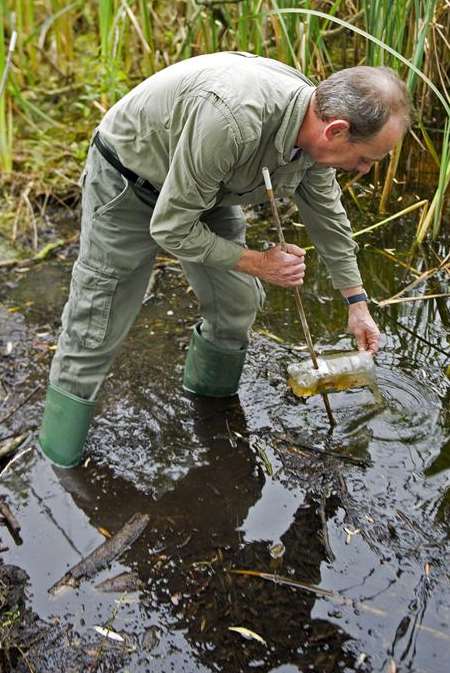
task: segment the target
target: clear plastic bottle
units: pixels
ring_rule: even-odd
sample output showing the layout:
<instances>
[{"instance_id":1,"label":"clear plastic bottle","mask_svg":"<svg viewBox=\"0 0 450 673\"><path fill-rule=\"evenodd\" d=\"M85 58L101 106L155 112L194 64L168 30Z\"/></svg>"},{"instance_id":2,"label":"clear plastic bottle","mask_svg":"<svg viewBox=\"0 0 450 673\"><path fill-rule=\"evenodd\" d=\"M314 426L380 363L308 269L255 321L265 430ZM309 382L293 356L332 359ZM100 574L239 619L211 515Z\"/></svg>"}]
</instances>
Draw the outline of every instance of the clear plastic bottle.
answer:
<instances>
[{"instance_id":1,"label":"clear plastic bottle","mask_svg":"<svg viewBox=\"0 0 450 673\"><path fill-rule=\"evenodd\" d=\"M376 386L376 377L375 366L372 355L365 351L351 351L347 352L317 357L318 369L315 369L310 358L300 363L295 363L288 366L288 372L289 376L288 383L295 395L299 397L307 397L320 393L342 391L351 388L368 386L372 391Z\"/></svg>"}]
</instances>

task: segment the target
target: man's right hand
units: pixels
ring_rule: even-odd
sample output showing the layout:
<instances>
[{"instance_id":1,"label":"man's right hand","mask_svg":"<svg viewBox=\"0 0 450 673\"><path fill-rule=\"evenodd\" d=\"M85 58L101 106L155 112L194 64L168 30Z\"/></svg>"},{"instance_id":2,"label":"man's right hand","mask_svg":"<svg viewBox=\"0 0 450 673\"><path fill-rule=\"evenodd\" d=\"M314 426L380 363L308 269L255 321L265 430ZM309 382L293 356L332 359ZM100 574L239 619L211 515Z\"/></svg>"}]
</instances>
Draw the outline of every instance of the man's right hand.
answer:
<instances>
[{"instance_id":1,"label":"man's right hand","mask_svg":"<svg viewBox=\"0 0 450 673\"><path fill-rule=\"evenodd\" d=\"M252 250L245 250L235 267L235 270L241 271L257 277L267 282L284 287L294 287L302 284L305 274L305 262L304 264L305 250L294 244L287 244L286 251L282 250L280 245L277 245L264 252L259 252Z\"/></svg>"}]
</instances>

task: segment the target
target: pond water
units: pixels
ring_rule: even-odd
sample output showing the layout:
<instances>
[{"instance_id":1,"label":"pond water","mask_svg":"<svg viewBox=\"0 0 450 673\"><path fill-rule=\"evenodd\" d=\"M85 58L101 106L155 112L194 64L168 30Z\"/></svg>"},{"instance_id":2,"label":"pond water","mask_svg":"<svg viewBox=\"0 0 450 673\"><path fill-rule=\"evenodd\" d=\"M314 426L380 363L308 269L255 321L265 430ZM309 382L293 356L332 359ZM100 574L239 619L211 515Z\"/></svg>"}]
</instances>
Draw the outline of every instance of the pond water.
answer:
<instances>
[{"instance_id":1,"label":"pond water","mask_svg":"<svg viewBox=\"0 0 450 673\"><path fill-rule=\"evenodd\" d=\"M61 666L61 651L49 648L35 652L34 665L37 671L77 670L227 672L317 673L394 671L441 673L447 669L450 656L450 520L450 383L445 372L449 364L450 306L443 300L400 304L372 310L384 334L376 374L384 403L377 403L367 388L329 395L338 426L331 433L320 397L298 400L287 387L286 365L306 357L292 292L270 287L265 310L257 320L238 397L216 401L190 397L180 386L186 345L197 316L195 300L175 266L168 265L159 273L153 297L144 307L103 390L89 438L84 466L67 471L52 467L33 447L3 473L0 488L21 524L21 539L14 542L2 528L3 562L21 567L28 573L27 598L30 607L47 623L65 628L64 657L73 654L72 668ZM39 421L49 362L69 281L70 261L58 260L2 276L1 348L11 343L1 365L5 399L3 415L40 383L43 388L0 427L2 436L25 431L33 433ZM314 341L323 352L353 348L345 329L345 308L328 283L323 269L310 253L304 299ZM104 540L104 531L116 532L136 511L150 514L150 524L137 542L107 569L79 586L50 597L48 590L65 572ZM392 231L370 238L371 246L362 246L360 261L369 294L378 299L389 297L410 281L402 267L389 261L380 251L392 247ZM129 569L137 571L145 586L139 592L104 594L94 587L99 581ZM92 627L107 625L125 638L125 644L108 642L103 651L113 648L116 664L107 666L97 648L103 639ZM402 222L395 235L397 254L406 253L412 230ZM228 572L241 569L269 573L280 581ZM248 628L264 640L247 639L229 627ZM448 276L441 274L432 283L448 289ZM265 236L254 226L249 232L255 243ZM305 590L294 582L314 585Z\"/></svg>"}]
</instances>

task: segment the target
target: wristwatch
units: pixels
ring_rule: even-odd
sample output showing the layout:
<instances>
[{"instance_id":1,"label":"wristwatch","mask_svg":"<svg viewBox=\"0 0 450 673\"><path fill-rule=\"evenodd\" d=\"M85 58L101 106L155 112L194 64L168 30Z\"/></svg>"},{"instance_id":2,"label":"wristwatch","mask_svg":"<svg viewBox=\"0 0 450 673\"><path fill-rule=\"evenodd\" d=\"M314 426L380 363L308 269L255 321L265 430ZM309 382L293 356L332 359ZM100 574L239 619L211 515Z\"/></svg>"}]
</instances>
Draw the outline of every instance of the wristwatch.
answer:
<instances>
[{"instance_id":1,"label":"wristwatch","mask_svg":"<svg viewBox=\"0 0 450 673\"><path fill-rule=\"evenodd\" d=\"M343 297L345 303L348 305L363 301L368 302L368 297L365 291L361 293L357 294L346 297Z\"/></svg>"}]
</instances>

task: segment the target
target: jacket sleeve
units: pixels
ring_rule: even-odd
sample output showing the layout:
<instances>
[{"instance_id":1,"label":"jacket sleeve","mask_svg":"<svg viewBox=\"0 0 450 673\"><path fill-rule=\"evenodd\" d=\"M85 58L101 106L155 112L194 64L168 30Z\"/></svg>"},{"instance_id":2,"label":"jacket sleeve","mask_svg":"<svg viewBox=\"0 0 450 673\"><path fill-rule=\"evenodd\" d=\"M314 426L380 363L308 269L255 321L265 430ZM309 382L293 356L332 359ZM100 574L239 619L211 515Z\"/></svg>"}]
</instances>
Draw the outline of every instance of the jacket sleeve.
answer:
<instances>
[{"instance_id":1,"label":"jacket sleeve","mask_svg":"<svg viewBox=\"0 0 450 673\"><path fill-rule=\"evenodd\" d=\"M337 289L356 286L362 284L361 278L356 259L358 248L356 243L352 238L352 230L344 208L341 202L341 191L335 177L335 169L313 166L307 170L294 196L307 231L317 250L326 265L332 281L333 286Z\"/></svg>"},{"instance_id":2,"label":"jacket sleeve","mask_svg":"<svg viewBox=\"0 0 450 673\"><path fill-rule=\"evenodd\" d=\"M227 269L233 268L243 252L243 246L215 235L201 220L202 213L213 207L221 184L236 164L239 154L238 141L235 128L213 95L205 93L205 97L197 96L186 102L187 111L183 128L175 147L171 149L169 169L156 204L150 223L150 233L161 247L184 261L200 262L210 266Z\"/></svg>"}]
</instances>

